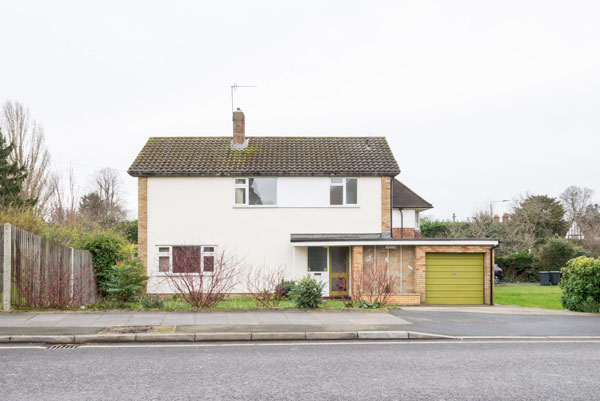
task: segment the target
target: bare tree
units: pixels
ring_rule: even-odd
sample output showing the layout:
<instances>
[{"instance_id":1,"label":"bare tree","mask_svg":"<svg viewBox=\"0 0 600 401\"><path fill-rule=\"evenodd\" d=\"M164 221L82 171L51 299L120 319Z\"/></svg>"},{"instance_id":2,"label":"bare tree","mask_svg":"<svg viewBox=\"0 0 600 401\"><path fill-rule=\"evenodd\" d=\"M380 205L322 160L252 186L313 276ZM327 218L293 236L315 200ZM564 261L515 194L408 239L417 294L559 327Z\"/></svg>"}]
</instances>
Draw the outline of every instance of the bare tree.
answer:
<instances>
[{"instance_id":1,"label":"bare tree","mask_svg":"<svg viewBox=\"0 0 600 401\"><path fill-rule=\"evenodd\" d=\"M124 189L121 177L116 170L109 168L105 168L98 171L93 175L92 191L97 193L102 201L106 217L105 221L110 224L121 221L126 217L126 213L124 205Z\"/></svg>"},{"instance_id":2,"label":"bare tree","mask_svg":"<svg viewBox=\"0 0 600 401\"><path fill-rule=\"evenodd\" d=\"M10 157L11 161L16 161L20 166L24 166L27 170L28 174L22 186L22 199L35 199L37 207L44 210L51 195L50 168L50 156L46 146L43 128L38 122L31 117L29 111L21 103L8 101L4 104L2 112L1 125L9 143L13 143L14 147Z\"/></svg>"},{"instance_id":3,"label":"bare tree","mask_svg":"<svg viewBox=\"0 0 600 401\"><path fill-rule=\"evenodd\" d=\"M565 209L567 221L571 222L580 220L585 213L587 208L590 204L593 193L592 189L585 187L570 186L565 191L561 193L559 197Z\"/></svg>"},{"instance_id":4,"label":"bare tree","mask_svg":"<svg viewBox=\"0 0 600 401\"><path fill-rule=\"evenodd\" d=\"M52 173L49 178L49 186L51 194L48 204L48 216L52 222L60 224L75 220L77 216L77 208L79 196L75 175L72 167L69 167L64 175L57 171Z\"/></svg>"}]
</instances>

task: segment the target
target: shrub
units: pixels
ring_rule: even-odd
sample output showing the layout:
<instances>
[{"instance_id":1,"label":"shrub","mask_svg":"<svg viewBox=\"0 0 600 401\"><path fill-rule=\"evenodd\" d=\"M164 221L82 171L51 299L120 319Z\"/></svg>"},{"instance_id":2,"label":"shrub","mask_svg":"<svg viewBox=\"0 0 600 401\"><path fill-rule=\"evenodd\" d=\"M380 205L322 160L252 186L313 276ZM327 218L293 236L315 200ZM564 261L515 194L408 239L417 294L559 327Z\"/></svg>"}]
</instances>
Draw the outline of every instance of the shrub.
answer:
<instances>
[{"instance_id":1,"label":"shrub","mask_svg":"<svg viewBox=\"0 0 600 401\"><path fill-rule=\"evenodd\" d=\"M131 220L129 221L123 221L117 225L117 229L122 232L128 242L136 244L138 243L138 220Z\"/></svg>"},{"instance_id":2,"label":"shrub","mask_svg":"<svg viewBox=\"0 0 600 401\"><path fill-rule=\"evenodd\" d=\"M157 297L145 296L139 298L139 304L145 309L163 309L165 305L165 302L161 299Z\"/></svg>"},{"instance_id":3,"label":"shrub","mask_svg":"<svg viewBox=\"0 0 600 401\"><path fill-rule=\"evenodd\" d=\"M81 248L89 250L92 254L92 260L97 279L98 288L104 296L106 294L105 287L107 279L107 274L117 262L123 259L123 249L124 243L123 239L107 232L99 232L87 235L82 241Z\"/></svg>"},{"instance_id":4,"label":"shrub","mask_svg":"<svg viewBox=\"0 0 600 401\"><path fill-rule=\"evenodd\" d=\"M586 252L580 247L575 246L571 241L561 238L552 238L541 248L536 266L538 271L541 270L555 270L566 266L569 260L579 256L587 256Z\"/></svg>"},{"instance_id":5,"label":"shrub","mask_svg":"<svg viewBox=\"0 0 600 401\"><path fill-rule=\"evenodd\" d=\"M420 225L421 234L423 238L428 238L445 237L449 236L448 222L438 221L423 221Z\"/></svg>"},{"instance_id":6,"label":"shrub","mask_svg":"<svg viewBox=\"0 0 600 401\"><path fill-rule=\"evenodd\" d=\"M361 300L363 301L358 302L353 305L355 308L368 309L373 309L382 308L380 307L384 306L377 302L373 303L370 302L365 300Z\"/></svg>"},{"instance_id":7,"label":"shrub","mask_svg":"<svg viewBox=\"0 0 600 401\"><path fill-rule=\"evenodd\" d=\"M136 260L114 265L105 271L105 276L104 291L110 299L122 303L132 301L140 293L144 286L144 282L149 278L143 274L144 267L140 259Z\"/></svg>"},{"instance_id":8,"label":"shrub","mask_svg":"<svg viewBox=\"0 0 600 401\"><path fill-rule=\"evenodd\" d=\"M257 303L267 308L271 308L279 306L281 300L285 297L285 292L280 288L282 281L283 283L284 272L283 268L279 267L275 269L264 266L258 268L251 267L248 271L246 277L246 286L248 290Z\"/></svg>"},{"instance_id":9,"label":"shrub","mask_svg":"<svg viewBox=\"0 0 600 401\"><path fill-rule=\"evenodd\" d=\"M514 252L507 255L499 255L495 258L495 262L503 269L506 277L519 278L537 280L536 276L537 272L534 267L535 261L535 255L526 251L521 251L517 252Z\"/></svg>"},{"instance_id":10,"label":"shrub","mask_svg":"<svg viewBox=\"0 0 600 401\"><path fill-rule=\"evenodd\" d=\"M310 276L306 276L296 283L290 294L297 306L301 308L318 308L319 305L323 303L322 292L325 285L324 283L320 283Z\"/></svg>"},{"instance_id":11,"label":"shrub","mask_svg":"<svg viewBox=\"0 0 600 401\"><path fill-rule=\"evenodd\" d=\"M579 257L569 261L566 267L562 269L563 275L560 282L560 286L563 290L563 294L561 298L562 303L565 308L575 311L600 313L600 258Z\"/></svg>"},{"instance_id":12,"label":"shrub","mask_svg":"<svg viewBox=\"0 0 600 401\"><path fill-rule=\"evenodd\" d=\"M292 280L288 281L283 281L279 283L276 289L277 293L281 295L286 299L290 299L291 297L291 292L295 286L296 282Z\"/></svg>"}]
</instances>

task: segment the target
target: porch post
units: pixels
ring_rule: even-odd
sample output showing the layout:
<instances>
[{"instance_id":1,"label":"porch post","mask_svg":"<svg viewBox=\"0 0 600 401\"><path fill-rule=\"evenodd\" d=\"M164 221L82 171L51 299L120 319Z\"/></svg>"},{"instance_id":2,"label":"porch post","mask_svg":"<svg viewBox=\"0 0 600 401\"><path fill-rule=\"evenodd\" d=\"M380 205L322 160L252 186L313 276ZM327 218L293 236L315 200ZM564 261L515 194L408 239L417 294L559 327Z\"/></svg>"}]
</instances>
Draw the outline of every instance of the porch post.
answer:
<instances>
[{"instance_id":1,"label":"porch post","mask_svg":"<svg viewBox=\"0 0 600 401\"><path fill-rule=\"evenodd\" d=\"M359 289L362 280L363 262L363 246L352 246L352 255L351 278L351 296L353 297L360 292Z\"/></svg>"}]
</instances>

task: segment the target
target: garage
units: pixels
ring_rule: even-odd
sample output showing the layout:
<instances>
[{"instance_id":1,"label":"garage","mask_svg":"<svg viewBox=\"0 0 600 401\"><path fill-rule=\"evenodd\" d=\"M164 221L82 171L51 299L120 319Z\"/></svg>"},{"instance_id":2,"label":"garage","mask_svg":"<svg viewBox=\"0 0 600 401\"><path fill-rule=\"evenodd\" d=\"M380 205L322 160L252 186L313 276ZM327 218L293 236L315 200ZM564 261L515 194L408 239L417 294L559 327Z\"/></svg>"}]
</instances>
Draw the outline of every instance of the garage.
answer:
<instances>
[{"instance_id":1,"label":"garage","mask_svg":"<svg viewBox=\"0 0 600 401\"><path fill-rule=\"evenodd\" d=\"M484 304L484 253L426 253L426 304L452 304L456 305L469 304Z\"/></svg>"}]
</instances>

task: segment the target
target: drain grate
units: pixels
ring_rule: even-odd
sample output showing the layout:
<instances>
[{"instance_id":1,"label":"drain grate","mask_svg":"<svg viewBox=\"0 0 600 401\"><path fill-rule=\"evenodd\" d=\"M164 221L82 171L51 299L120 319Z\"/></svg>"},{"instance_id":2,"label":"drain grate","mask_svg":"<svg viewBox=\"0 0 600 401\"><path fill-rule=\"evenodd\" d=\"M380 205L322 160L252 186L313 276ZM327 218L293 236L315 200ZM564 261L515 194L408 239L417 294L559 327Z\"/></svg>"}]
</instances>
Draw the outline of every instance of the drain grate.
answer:
<instances>
[{"instance_id":1,"label":"drain grate","mask_svg":"<svg viewBox=\"0 0 600 401\"><path fill-rule=\"evenodd\" d=\"M72 349L77 348L80 346L77 344L53 344L48 346L47 345L47 349Z\"/></svg>"}]
</instances>

